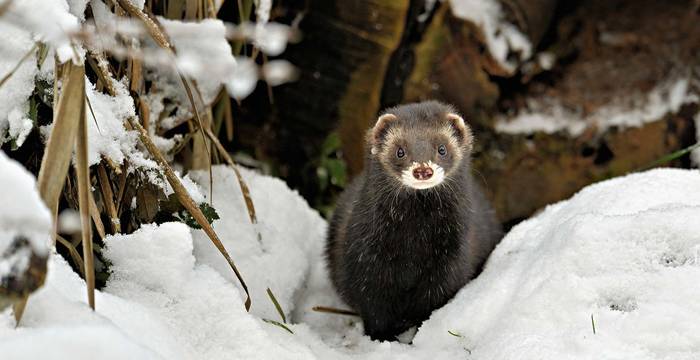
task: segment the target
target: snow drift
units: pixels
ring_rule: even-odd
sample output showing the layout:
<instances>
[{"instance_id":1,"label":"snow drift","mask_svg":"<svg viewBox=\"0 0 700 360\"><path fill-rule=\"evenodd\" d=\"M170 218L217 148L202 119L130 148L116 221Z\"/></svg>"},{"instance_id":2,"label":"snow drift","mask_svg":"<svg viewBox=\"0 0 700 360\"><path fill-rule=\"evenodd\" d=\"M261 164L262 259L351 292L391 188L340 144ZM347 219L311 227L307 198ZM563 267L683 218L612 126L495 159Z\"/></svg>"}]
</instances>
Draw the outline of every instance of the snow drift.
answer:
<instances>
[{"instance_id":1,"label":"snow drift","mask_svg":"<svg viewBox=\"0 0 700 360\"><path fill-rule=\"evenodd\" d=\"M36 190L34 177L18 163L8 157L0 150L0 311L43 284L50 245L51 216Z\"/></svg>"},{"instance_id":2,"label":"snow drift","mask_svg":"<svg viewBox=\"0 0 700 360\"><path fill-rule=\"evenodd\" d=\"M226 358L331 359L455 359L692 359L700 356L698 264L700 238L700 172L684 170L656 170L602 182L582 190L571 199L546 208L541 214L514 227L495 251L482 274L421 326L412 344L372 342L362 334L361 323L356 318L316 313L309 308L316 305L343 307L330 285L321 259L325 222L281 181L244 170L258 213L259 224L251 226L232 170L218 166L214 170L214 204L222 218L213 224L250 285L254 302L251 313L244 312L242 293L229 269L201 234L177 223L147 225L133 234L108 237L105 255L112 263L112 275L105 289L97 293L95 313L85 303L84 283L56 253L51 258L47 285L31 297L21 327L16 330L10 312L0 314L0 354L11 359L28 359L39 355L50 358L124 358L209 359ZM281 321L265 293L269 286L295 324L288 325L293 334L278 326L264 322L263 318ZM206 180L205 174L194 174L193 180Z\"/></svg>"}]
</instances>

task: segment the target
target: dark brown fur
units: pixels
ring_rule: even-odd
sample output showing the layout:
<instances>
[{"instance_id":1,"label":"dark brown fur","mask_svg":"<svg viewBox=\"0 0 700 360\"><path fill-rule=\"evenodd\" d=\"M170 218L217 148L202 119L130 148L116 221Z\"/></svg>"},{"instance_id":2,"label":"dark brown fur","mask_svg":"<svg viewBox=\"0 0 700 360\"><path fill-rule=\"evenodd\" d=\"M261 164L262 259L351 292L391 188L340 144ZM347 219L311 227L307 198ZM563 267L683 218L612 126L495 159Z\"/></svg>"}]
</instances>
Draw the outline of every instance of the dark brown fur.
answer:
<instances>
[{"instance_id":1,"label":"dark brown fur","mask_svg":"<svg viewBox=\"0 0 700 360\"><path fill-rule=\"evenodd\" d=\"M365 168L342 194L330 224L326 252L332 282L343 299L362 316L366 333L374 339L393 340L395 336L428 318L433 310L442 306L454 296L456 292L479 273L484 263L502 235L492 210L482 192L472 178L470 164L471 132L448 118L454 111L451 107L437 102L425 102L388 109L387 113L393 114L392 121L382 122L369 132ZM447 174L443 183L432 188L418 190L405 186L397 178L410 161L425 162L429 160L445 168ZM439 144L449 144L447 156L438 155L435 150ZM400 159L394 156L399 145L406 150L407 155ZM370 153L373 146L376 154Z\"/></svg>"}]
</instances>

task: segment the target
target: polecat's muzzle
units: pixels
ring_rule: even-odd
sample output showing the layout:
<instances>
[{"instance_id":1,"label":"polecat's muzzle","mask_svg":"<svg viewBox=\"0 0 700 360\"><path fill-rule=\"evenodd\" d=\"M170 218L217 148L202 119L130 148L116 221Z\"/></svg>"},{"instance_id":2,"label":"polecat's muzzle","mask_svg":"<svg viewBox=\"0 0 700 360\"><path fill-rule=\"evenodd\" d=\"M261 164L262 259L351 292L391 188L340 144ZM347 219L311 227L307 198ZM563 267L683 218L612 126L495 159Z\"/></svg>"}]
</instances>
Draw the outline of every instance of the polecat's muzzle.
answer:
<instances>
[{"instance_id":1,"label":"polecat's muzzle","mask_svg":"<svg viewBox=\"0 0 700 360\"><path fill-rule=\"evenodd\" d=\"M413 170L413 175L415 179L420 180L427 180L431 178L433 174L433 170L429 167L425 166L421 166L416 168Z\"/></svg>"},{"instance_id":2,"label":"polecat's muzzle","mask_svg":"<svg viewBox=\"0 0 700 360\"><path fill-rule=\"evenodd\" d=\"M414 189L425 189L433 187L442 183L445 178L445 171L441 166L430 161L426 163L413 162L412 164L402 171L400 179L403 184Z\"/></svg>"}]
</instances>

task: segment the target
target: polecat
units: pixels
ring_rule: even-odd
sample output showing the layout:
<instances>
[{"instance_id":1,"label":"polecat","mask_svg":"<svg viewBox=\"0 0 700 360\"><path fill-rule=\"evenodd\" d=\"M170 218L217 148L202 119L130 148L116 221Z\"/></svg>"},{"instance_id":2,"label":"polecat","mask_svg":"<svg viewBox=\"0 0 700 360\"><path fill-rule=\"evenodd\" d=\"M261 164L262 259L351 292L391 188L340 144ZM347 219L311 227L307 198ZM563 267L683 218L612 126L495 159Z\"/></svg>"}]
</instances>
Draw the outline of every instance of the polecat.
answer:
<instances>
[{"instance_id":1,"label":"polecat","mask_svg":"<svg viewBox=\"0 0 700 360\"><path fill-rule=\"evenodd\" d=\"M460 288L477 275L491 251L500 240L502 233L493 211L471 175L470 160L473 139L470 128L452 107L435 101L398 106L386 110L366 136L367 143L365 168L341 195L330 224L326 247L326 255L332 281L342 298L361 315L367 336L380 340L393 340L397 335L428 318L432 311L448 302Z\"/></svg>"}]
</instances>

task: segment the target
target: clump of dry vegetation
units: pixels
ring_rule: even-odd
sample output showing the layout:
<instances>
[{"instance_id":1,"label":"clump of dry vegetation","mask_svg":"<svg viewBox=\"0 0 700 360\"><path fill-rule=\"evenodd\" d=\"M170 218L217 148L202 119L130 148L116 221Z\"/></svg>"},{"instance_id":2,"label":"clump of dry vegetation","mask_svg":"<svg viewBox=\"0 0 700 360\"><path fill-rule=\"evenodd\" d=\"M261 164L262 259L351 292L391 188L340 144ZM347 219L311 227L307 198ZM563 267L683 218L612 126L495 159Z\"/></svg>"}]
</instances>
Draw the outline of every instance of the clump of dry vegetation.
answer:
<instances>
[{"instance_id":1,"label":"clump of dry vegetation","mask_svg":"<svg viewBox=\"0 0 700 360\"><path fill-rule=\"evenodd\" d=\"M247 294L247 287L234 262L235 254L228 253L210 223L219 216L211 205L188 190L189 179L181 175L193 169L211 170L213 164L221 163L234 167L251 221L256 223L256 212L247 187L219 136L232 141L234 123L232 108L255 87L259 78L268 79L268 87L291 79L294 74L289 63L268 60L268 56L278 56L294 33L290 27L269 22L270 1L238 0L235 6L238 22L234 24L215 21L224 2L219 0L147 1L141 6L132 0L95 0L87 3L80 27L62 34L70 52L67 56L50 41L38 40L9 73L0 75L0 86L6 86L19 67L34 60L38 69L47 69L52 78L35 76L35 88L29 100L32 129L24 138L2 135L3 150L37 174L39 192L56 221L60 214L79 213L80 229L55 228L52 237L57 249L86 280L90 307L95 307L94 290L106 281L109 265L99 254L105 236L117 233L132 233L142 224L175 220L203 230L228 262L235 277ZM32 19L17 18L23 12L18 0L0 1L0 21L33 34ZM0 297L21 299L14 304L17 321L21 318L28 294L21 282L14 281L11 288L1 289ZM197 55L197 41L230 53L222 59ZM46 270L45 262L30 273L43 279ZM249 294L244 306L250 307Z\"/></svg>"}]
</instances>

